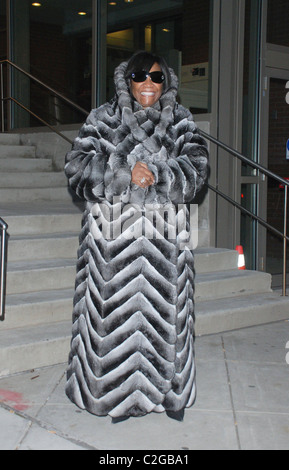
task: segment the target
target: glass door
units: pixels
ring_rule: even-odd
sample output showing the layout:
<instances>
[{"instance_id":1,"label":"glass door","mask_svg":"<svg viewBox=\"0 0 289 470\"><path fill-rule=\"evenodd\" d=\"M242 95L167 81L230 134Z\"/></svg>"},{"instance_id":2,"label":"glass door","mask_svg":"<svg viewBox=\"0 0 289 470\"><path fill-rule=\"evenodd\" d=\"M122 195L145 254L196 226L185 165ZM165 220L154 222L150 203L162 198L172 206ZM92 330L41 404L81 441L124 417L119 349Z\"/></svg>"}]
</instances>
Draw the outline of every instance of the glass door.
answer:
<instances>
[{"instance_id":1,"label":"glass door","mask_svg":"<svg viewBox=\"0 0 289 470\"><path fill-rule=\"evenodd\" d=\"M260 108L260 119L259 142L260 163L273 172L284 178L289 177L289 161L286 148L289 137L289 106L287 98L289 75L289 30L287 26L288 10L288 3L283 0L263 0L263 18L264 22L262 48L261 82L262 86L260 92L261 101ZM283 240L259 225L258 230L258 259L260 268L272 274L273 282L273 287L281 287L282 283L283 259ZM260 187L260 193L258 203L260 216L283 233L284 227L284 189L271 178L266 178L264 182Z\"/></svg>"},{"instance_id":2,"label":"glass door","mask_svg":"<svg viewBox=\"0 0 289 470\"><path fill-rule=\"evenodd\" d=\"M288 10L288 3L283 0L262 0L262 21L260 33L261 40L259 61L260 65L259 90L259 107L255 132L257 140L258 162L262 165L283 178L289 177L289 163L288 154L286 149L289 138L289 106L287 97L289 76L289 30L287 26ZM283 238L275 235L260 224L256 224L256 269L272 273L273 287L282 287L283 257ZM255 199L257 214L282 233L284 229L284 189L272 179L256 174L259 178L258 191Z\"/></svg>"},{"instance_id":3,"label":"glass door","mask_svg":"<svg viewBox=\"0 0 289 470\"><path fill-rule=\"evenodd\" d=\"M268 130L266 138L268 169L283 178L289 179L289 153L288 149L289 141L289 105L287 101L289 75L289 71L277 71L273 69L268 71L268 97L267 101L268 113ZM267 195L266 210L268 223L276 228L283 233L284 225L284 187L274 180L268 177L267 182ZM283 240L272 233L268 231L266 242L266 271L272 274L273 278L273 287L280 287L282 283L283 257ZM289 265L287 260L287 273L289 270Z\"/></svg>"},{"instance_id":4,"label":"glass door","mask_svg":"<svg viewBox=\"0 0 289 470\"><path fill-rule=\"evenodd\" d=\"M259 80L260 70L259 61L261 42L261 2L254 0L246 0L245 9L244 52L243 96L243 127L242 150L243 154L255 163L259 163L258 138L258 125L260 90L260 78ZM241 181L241 203L243 207L254 214L258 214L258 202L259 186L262 182L255 169L248 165L242 164ZM241 216L241 229L240 240L243 247L245 256L247 269L257 269L257 241L258 225L255 220L242 213Z\"/></svg>"}]
</instances>

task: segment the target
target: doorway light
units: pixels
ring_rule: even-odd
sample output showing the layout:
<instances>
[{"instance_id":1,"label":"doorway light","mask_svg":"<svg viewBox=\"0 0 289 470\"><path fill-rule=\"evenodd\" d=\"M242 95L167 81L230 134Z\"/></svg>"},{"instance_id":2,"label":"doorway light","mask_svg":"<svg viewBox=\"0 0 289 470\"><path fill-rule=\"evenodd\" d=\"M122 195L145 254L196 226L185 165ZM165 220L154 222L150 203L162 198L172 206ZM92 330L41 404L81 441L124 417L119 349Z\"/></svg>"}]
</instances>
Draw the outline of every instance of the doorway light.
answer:
<instances>
[{"instance_id":1,"label":"doorway light","mask_svg":"<svg viewBox=\"0 0 289 470\"><path fill-rule=\"evenodd\" d=\"M79 11L78 14L78 15L83 16L87 15L87 13L83 11Z\"/></svg>"},{"instance_id":2,"label":"doorway light","mask_svg":"<svg viewBox=\"0 0 289 470\"><path fill-rule=\"evenodd\" d=\"M41 3L35 2L34 3L33 1L32 6L37 7L41 7L42 6Z\"/></svg>"}]
</instances>

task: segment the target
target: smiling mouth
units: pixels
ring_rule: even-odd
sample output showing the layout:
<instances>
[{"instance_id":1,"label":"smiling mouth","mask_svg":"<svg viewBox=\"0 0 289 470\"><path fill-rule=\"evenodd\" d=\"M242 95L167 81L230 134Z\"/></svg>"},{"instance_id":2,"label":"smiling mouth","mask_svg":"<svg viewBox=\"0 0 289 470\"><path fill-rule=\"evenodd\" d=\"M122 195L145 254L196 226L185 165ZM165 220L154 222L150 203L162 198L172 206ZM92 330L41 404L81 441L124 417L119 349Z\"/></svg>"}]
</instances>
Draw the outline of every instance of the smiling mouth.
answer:
<instances>
[{"instance_id":1,"label":"smiling mouth","mask_svg":"<svg viewBox=\"0 0 289 470\"><path fill-rule=\"evenodd\" d=\"M144 96L153 96L156 94L153 92L141 92L141 95Z\"/></svg>"}]
</instances>

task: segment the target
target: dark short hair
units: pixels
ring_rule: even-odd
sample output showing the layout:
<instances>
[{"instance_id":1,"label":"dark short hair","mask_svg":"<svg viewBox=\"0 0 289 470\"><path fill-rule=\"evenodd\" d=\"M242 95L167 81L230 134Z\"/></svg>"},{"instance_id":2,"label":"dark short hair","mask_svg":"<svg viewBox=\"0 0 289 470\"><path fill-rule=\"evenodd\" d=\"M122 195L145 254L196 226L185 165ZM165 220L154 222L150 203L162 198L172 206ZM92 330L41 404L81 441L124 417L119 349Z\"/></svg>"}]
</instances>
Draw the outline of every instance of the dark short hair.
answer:
<instances>
[{"instance_id":1,"label":"dark short hair","mask_svg":"<svg viewBox=\"0 0 289 470\"><path fill-rule=\"evenodd\" d=\"M139 51L134 54L130 59L127 66L125 77L128 83L128 87L130 85L129 81L132 73L139 72L144 70L149 71L155 63L158 63L160 66L165 78L163 85L163 91L165 91L170 87L171 83L171 78L168 66L164 58L148 52L144 51Z\"/></svg>"}]
</instances>

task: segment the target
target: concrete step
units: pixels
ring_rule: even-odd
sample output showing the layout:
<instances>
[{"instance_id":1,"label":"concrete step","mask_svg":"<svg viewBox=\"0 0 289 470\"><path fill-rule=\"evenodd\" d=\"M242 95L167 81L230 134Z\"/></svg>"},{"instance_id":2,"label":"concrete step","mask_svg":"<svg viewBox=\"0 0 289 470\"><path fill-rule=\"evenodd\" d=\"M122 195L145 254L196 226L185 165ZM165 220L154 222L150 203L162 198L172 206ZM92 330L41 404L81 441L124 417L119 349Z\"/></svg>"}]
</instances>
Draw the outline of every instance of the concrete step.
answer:
<instances>
[{"instance_id":1,"label":"concrete step","mask_svg":"<svg viewBox=\"0 0 289 470\"><path fill-rule=\"evenodd\" d=\"M46 291L31 292L24 294L11 294L6 297L5 320L6 321L0 322L0 332L8 329L26 327L30 325L34 325L51 324L55 322L67 321L71 321L72 317L74 289L61 289Z\"/></svg>"},{"instance_id":2,"label":"concrete step","mask_svg":"<svg viewBox=\"0 0 289 470\"><path fill-rule=\"evenodd\" d=\"M76 267L76 253L74 258L67 259L29 260L8 262L7 279L7 294L34 292L40 290L46 290L66 288L70 288L74 286ZM205 275L201 275L196 278L195 291L195 297L196 301L225 298L243 295L250 295L254 293L270 292L270 282L271 276L265 273L260 273L253 271L228 271L225 273L209 273Z\"/></svg>"},{"instance_id":3,"label":"concrete step","mask_svg":"<svg viewBox=\"0 0 289 470\"><path fill-rule=\"evenodd\" d=\"M9 329L0 328L0 376L3 376L36 368L67 362L71 338L71 320L55 322L49 324L35 325ZM259 296L238 297L234 299L216 300L208 302L196 303L196 332L197 336L219 333L245 327L289 319L289 302L288 297L281 297L279 293L274 292Z\"/></svg>"},{"instance_id":4,"label":"concrete step","mask_svg":"<svg viewBox=\"0 0 289 470\"><path fill-rule=\"evenodd\" d=\"M35 172L47 172L52 171L52 159L25 158L27 159L19 158L11 158L7 159L3 158L0 161L0 172L18 173L19 172L23 173L28 172L26 173Z\"/></svg>"},{"instance_id":5,"label":"concrete step","mask_svg":"<svg viewBox=\"0 0 289 470\"><path fill-rule=\"evenodd\" d=\"M17 236L9 239L8 250L8 258L9 262L16 261L50 259L56 259L63 258L76 260L78 245L78 237L76 233L60 233L58 234L33 235Z\"/></svg>"},{"instance_id":6,"label":"concrete step","mask_svg":"<svg viewBox=\"0 0 289 470\"><path fill-rule=\"evenodd\" d=\"M20 135L15 133L0 133L0 145L20 145Z\"/></svg>"},{"instance_id":7,"label":"concrete step","mask_svg":"<svg viewBox=\"0 0 289 470\"><path fill-rule=\"evenodd\" d=\"M6 302L6 319L2 327L6 329L18 326L24 326L30 324L44 323L51 321L60 321L71 318L73 294L74 292L72 281L75 274L76 258L76 252L78 245L78 238L74 236L70 241L68 235L59 236L56 243L58 251L64 254L67 249L68 254L67 258L71 258L71 289L55 290L48 290L37 292L30 292L8 295ZM34 247L33 256L35 260L38 256L41 260L41 255L42 251L41 247L37 248L37 244L32 237L31 242ZM21 270L30 268L31 270L39 269L38 263L34 263L28 262L28 264L20 263ZM19 267L19 263L13 263L14 268ZM53 247L52 258L55 254L55 247ZM20 254L18 255L15 251L14 256L24 256ZM55 264L49 263L49 269ZM203 257L199 253L196 257ZM57 269L60 267L57 262ZM19 248L21 251L21 242ZM66 244L71 246L67 248ZM53 243L53 236L51 240ZM47 262L45 267L47 268ZM62 245L63 240L64 246Z\"/></svg>"},{"instance_id":8,"label":"concrete step","mask_svg":"<svg viewBox=\"0 0 289 470\"><path fill-rule=\"evenodd\" d=\"M0 331L0 376L5 376L23 371L65 362L68 360L68 356L70 341L71 321L63 322L35 326L31 326L2 331Z\"/></svg>"},{"instance_id":9,"label":"concrete step","mask_svg":"<svg viewBox=\"0 0 289 470\"><path fill-rule=\"evenodd\" d=\"M223 249L211 247L204 247L202 248L197 248L194 253L195 265L195 269L196 273L201 274L211 272L216 272L236 269L238 265L238 253L234 250Z\"/></svg>"},{"instance_id":10,"label":"concrete step","mask_svg":"<svg viewBox=\"0 0 289 470\"><path fill-rule=\"evenodd\" d=\"M248 295L265 292L271 292L271 275L266 273L251 271L242 271L235 269L236 270L231 270L216 272L201 274L196 274L195 287L195 300L198 301L203 300L218 299L243 295Z\"/></svg>"},{"instance_id":11,"label":"concrete step","mask_svg":"<svg viewBox=\"0 0 289 470\"><path fill-rule=\"evenodd\" d=\"M207 335L269 323L276 322L289 319L289 296L282 297L280 292L275 291L271 292L216 300L211 300L202 302L196 301L195 305L196 315L196 335Z\"/></svg>"},{"instance_id":12,"label":"concrete step","mask_svg":"<svg viewBox=\"0 0 289 470\"><path fill-rule=\"evenodd\" d=\"M57 187L53 188L26 188L0 189L0 198L1 204L6 204L17 203L17 201L21 201L22 203L26 203L38 201L61 201L72 202L72 197L67 187Z\"/></svg>"},{"instance_id":13,"label":"concrete step","mask_svg":"<svg viewBox=\"0 0 289 470\"><path fill-rule=\"evenodd\" d=\"M75 281L76 261L72 259L55 259L51 260L21 261L12 262L8 262L7 273L7 282L6 291L7 295L11 294L15 294L62 289L69 289L73 288Z\"/></svg>"},{"instance_id":14,"label":"concrete step","mask_svg":"<svg viewBox=\"0 0 289 470\"><path fill-rule=\"evenodd\" d=\"M43 202L23 203L19 202L14 204L7 204L3 205L0 200L0 215L4 218L8 225L8 231L11 237L17 236L62 233L67 233L72 232L79 233L81 228L82 210L82 205L72 204L70 200L68 203L60 202Z\"/></svg>"},{"instance_id":15,"label":"concrete step","mask_svg":"<svg viewBox=\"0 0 289 470\"><path fill-rule=\"evenodd\" d=\"M0 143L0 159L3 158L5 159L10 158L35 158L36 154L36 149L34 146L26 145L1 145Z\"/></svg>"},{"instance_id":16,"label":"concrete step","mask_svg":"<svg viewBox=\"0 0 289 470\"><path fill-rule=\"evenodd\" d=\"M63 258L75 258L79 243L80 221L79 216L67 215L59 220L59 224L55 224L55 232L49 233L53 227L53 223L46 232L41 225L41 220L35 217L33 219L39 226L41 233L36 232L31 234L14 235L9 238L8 251L8 259L11 261L24 260ZM208 253L195 253L195 263L197 266L197 273L219 272L221 255L224 253L224 258L228 257L223 264L223 270L229 270L236 269L237 258L234 251L222 252L221 250L216 253L212 252L210 256ZM13 233L12 228L9 224L9 220L5 219L9 227L9 234ZM25 219L25 222L30 223L30 217L21 219ZM55 222L55 217L52 216L47 218ZM50 223L44 217L45 223ZM19 219L19 225L24 229ZM29 226L31 231L34 227Z\"/></svg>"},{"instance_id":17,"label":"concrete step","mask_svg":"<svg viewBox=\"0 0 289 470\"><path fill-rule=\"evenodd\" d=\"M78 233L81 228L81 214L60 214L32 215L8 216L4 218L8 225L8 232L13 236L22 236L26 235L30 236L33 235L65 233L69 233L73 232ZM12 237L9 242L13 241Z\"/></svg>"},{"instance_id":18,"label":"concrete step","mask_svg":"<svg viewBox=\"0 0 289 470\"><path fill-rule=\"evenodd\" d=\"M32 188L36 187L40 188L67 187L67 180L63 172L33 172L31 173L27 172L21 173L23 172L16 173L0 172L0 187L4 189L7 188Z\"/></svg>"}]
</instances>

